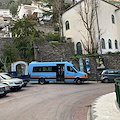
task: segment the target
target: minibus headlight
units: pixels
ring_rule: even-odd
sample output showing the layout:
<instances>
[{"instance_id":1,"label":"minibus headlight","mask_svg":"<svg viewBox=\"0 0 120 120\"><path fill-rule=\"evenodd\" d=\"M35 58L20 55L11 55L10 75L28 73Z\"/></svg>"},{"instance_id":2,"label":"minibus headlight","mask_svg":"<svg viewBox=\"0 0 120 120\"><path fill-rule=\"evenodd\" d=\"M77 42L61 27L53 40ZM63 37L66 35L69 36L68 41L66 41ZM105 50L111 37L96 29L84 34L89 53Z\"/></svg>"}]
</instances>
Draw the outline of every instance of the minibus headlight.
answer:
<instances>
[{"instance_id":1,"label":"minibus headlight","mask_svg":"<svg viewBox=\"0 0 120 120\"><path fill-rule=\"evenodd\" d=\"M85 76L86 77L88 77L87 73Z\"/></svg>"}]
</instances>

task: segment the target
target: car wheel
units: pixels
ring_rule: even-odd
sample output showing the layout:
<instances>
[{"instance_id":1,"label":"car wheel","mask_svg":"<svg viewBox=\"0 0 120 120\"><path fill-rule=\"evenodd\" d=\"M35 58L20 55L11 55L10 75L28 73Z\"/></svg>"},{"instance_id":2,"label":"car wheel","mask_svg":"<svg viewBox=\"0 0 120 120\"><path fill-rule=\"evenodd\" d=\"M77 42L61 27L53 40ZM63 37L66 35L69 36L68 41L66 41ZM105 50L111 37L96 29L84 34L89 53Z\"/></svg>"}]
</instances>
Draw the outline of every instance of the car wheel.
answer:
<instances>
[{"instance_id":1,"label":"car wheel","mask_svg":"<svg viewBox=\"0 0 120 120\"><path fill-rule=\"evenodd\" d=\"M6 96L7 93L5 92L2 96L4 96L2 97Z\"/></svg>"},{"instance_id":2,"label":"car wheel","mask_svg":"<svg viewBox=\"0 0 120 120\"><path fill-rule=\"evenodd\" d=\"M39 82L42 86L45 82L45 80L44 79L40 79Z\"/></svg>"},{"instance_id":3,"label":"car wheel","mask_svg":"<svg viewBox=\"0 0 120 120\"><path fill-rule=\"evenodd\" d=\"M22 86L25 87L27 86L27 83L26 83Z\"/></svg>"},{"instance_id":4,"label":"car wheel","mask_svg":"<svg viewBox=\"0 0 120 120\"><path fill-rule=\"evenodd\" d=\"M109 82L109 78L108 80L107 78L103 80L104 83L108 83Z\"/></svg>"},{"instance_id":5,"label":"car wheel","mask_svg":"<svg viewBox=\"0 0 120 120\"><path fill-rule=\"evenodd\" d=\"M77 84L81 84L83 82L81 80L77 78L76 81Z\"/></svg>"},{"instance_id":6,"label":"car wheel","mask_svg":"<svg viewBox=\"0 0 120 120\"><path fill-rule=\"evenodd\" d=\"M6 96L7 93L5 92L4 94L0 95L0 97L2 97Z\"/></svg>"}]
</instances>

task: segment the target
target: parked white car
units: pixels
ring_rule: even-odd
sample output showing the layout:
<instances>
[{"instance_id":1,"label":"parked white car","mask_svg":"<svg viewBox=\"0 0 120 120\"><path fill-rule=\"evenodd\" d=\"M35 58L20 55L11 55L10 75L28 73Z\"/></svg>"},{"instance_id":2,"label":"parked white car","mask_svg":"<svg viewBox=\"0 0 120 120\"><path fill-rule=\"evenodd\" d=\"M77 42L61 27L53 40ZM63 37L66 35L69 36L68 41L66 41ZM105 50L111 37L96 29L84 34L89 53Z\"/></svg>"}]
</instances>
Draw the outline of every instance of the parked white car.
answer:
<instances>
[{"instance_id":1,"label":"parked white car","mask_svg":"<svg viewBox=\"0 0 120 120\"><path fill-rule=\"evenodd\" d=\"M4 96L10 91L10 87L8 85L0 83L0 97L3 96Z\"/></svg>"},{"instance_id":2,"label":"parked white car","mask_svg":"<svg viewBox=\"0 0 120 120\"><path fill-rule=\"evenodd\" d=\"M22 88L23 84L24 84L22 79L17 78L13 78L9 75L11 74L5 73L0 73L0 82L4 84L8 84L6 85L10 86L10 90L20 90Z\"/></svg>"}]
</instances>

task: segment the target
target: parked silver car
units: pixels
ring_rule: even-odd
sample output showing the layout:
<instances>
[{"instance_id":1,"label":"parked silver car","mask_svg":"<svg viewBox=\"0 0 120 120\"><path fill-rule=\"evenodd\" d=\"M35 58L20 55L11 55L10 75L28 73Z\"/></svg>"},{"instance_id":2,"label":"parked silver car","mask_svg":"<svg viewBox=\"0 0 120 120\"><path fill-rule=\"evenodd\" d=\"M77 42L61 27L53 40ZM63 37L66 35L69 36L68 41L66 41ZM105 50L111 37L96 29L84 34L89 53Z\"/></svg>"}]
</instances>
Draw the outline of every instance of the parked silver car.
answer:
<instances>
[{"instance_id":1,"label":"parked silver car","mask_svg":"<svg viewBox=\"0 0 120 120\"><path fill-rule=\"evenodd\" d=\"M17 78L13 78L9 75L11 74L5 73L0 73L0 82L4 84L8 84L6 85L10 86L10 90L20 90L22 88L23 84L24 84L22 79Z\"/></svg>"},{"instance_id":2,"label":"parked silver car","mask_svg":"<svg viewBox=\"0 0 120 120\"><path fill-rule=\"evenodd\" d=\"M10 87L8 85L0 83L0 97L3 96L4 96L10 91Z\"/></svg>"}]
</instances>

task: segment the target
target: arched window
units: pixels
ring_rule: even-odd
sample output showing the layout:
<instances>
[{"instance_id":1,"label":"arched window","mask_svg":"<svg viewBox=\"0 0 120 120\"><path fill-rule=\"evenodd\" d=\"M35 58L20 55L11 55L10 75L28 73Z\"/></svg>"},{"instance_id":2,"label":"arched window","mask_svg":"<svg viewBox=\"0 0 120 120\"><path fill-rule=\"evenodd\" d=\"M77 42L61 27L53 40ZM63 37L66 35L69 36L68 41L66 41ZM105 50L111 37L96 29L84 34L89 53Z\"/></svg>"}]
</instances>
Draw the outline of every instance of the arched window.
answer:
<instances>
[{"instance_id":1,"label":"arched window","mask_svg":"<svg viewBox=\"0 0 120 120\"><path fill-rule=\"evenodd\" d=\"M118 44L116 39L115 42L115 49L118 49Z\"/></svg>"},{"instance_id":2,"label":"arched window","mask_svg":"<svg viewBox=\"0 0 120 120\"><path fill-rule=\"evenodd\" d=\"M110 38L108 41L109 49L112 49L112 44Z\"/></svg>"},{"instance_id":3,"label":"arched window","mask_svg":"<svg viewBox=\"0 0 120 120\"><path fill-rule=\"evenodd\" d=\"M82 46L80 42L79 41L76 45L77 50L77 54L82 54Z\"/></svg>"},{"instance_id":4,"label":"arched window","mask_svg":"<svg viewBox=\"0 0 120 120\"><path fill-rule=\"evenodd\" d=\"M102 49L105 49L105 41L102 37L101 41Z\"/></svg>"},{"instance_id":5,"label":"arched window","mask_svg":"<svg viewBox=\"0 0 120 120\"><path fill-rule=\"evenodd\" d=\"M110 16L112 17L112 23L115 24L115 20L114 15Z\"/></svg>"},{"instance_id":6,"label":"arched window","mask_svg":"<svg viewBox=\"0 0 120 120\"><path fill-rule=\"evenodd\" d=\"M67 21L65 22L66 30L70 29L69 22L70 21Z\"/></svg>"}]
</instances>

